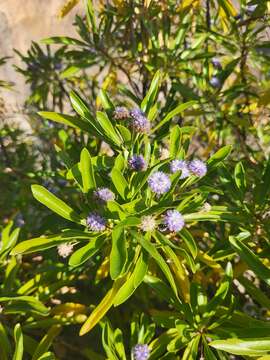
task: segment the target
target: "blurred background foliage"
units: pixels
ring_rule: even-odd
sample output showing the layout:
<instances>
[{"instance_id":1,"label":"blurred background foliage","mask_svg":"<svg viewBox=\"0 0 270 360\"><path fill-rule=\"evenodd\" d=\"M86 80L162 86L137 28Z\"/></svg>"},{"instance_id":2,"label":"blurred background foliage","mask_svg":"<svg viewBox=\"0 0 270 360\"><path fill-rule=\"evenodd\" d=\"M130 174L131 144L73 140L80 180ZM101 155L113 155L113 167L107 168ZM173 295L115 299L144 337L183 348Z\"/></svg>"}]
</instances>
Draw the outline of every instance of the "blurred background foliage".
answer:
<instances>
[{"instance_id":1,"label":"blurred background foliage","mask_svg":"<svg viewBox=\"0 0 270 360\"><path fill-rule=\"evenodd\" d=\"M22 62L16 69L29 85L30 92L20 113L31 126L31 134L9 121L9 111L1 101L0 156L0 179L1 189L0 204L2 243L0 254L0 349L0 359L129 359L132 346L143 341L153 349L153 359L188 359L229 359L225 344L208 346L209 341L234 337L256 337L269 338L270 306L269 302L270 168L269 154L270 54L269 24L270 2L263 0L184 0L180 1L130 0L89 1L85 2L85 13L74 18L76 37L54 36L33 43L27 53L13 52ZM218 223L194 221L192 234L199 248L198 271L193 274L188 267L188 276L195 284L191 291L197 312L194 316L198 322L222 280L229 282L234 300L228 299L226 286L215 314L222 321L206 334L202 333L200 345L190 335L199 330L180 321L180 310L172 299L164 298L164 292L171 290L155 278L156 266L152 263L153 271L124 307L114 308L109 313L110 322L103 319L98 327L84 337L76 336L88 315L112 286L109 276L108 249L89 260L86 265L73 268L53 248L23 256L11 256L10 252L18 241L56 233L69 224L33 200L30 185L39 183L63 200L79 206L83 196L64 166L66 153L73 164L78 163L82 147L86 147L93 157L103 155L111 169L110 158L114 150L103 141L86 132L44 119L37 112L46 111L76 115L69 99L71 90L75 89L85 100L91 114L104 109L106 101L129 108L143 101L158 70L162 74L157 101L151 115L159 121L182 104L192 102L184 111L176 112L172 120L159 125L155 135L160 149L168 149L168 140L164 134L169 134L173 125L195 128L188 153L207 159L220 148L232 144L232 151L228 160L217 169L208 185L218 188L217 194L210 194L206 200L214 206L226 207L241 218ZM67 0L58 13L61 19L81 1ZM1 81L2 91L16 91L16 84ZM251 345L251 351L245 355L232 352L236 358L259 357ZM235 240L236 234L246 231L253 236L242 235L246 242L242 245ZM233 263L233 276L224 265L228 259ZM269 355L270 347L268 342L259 355ZM12 62L12 58L1 58L0 65L5 67L5 62ZM183 336L179 346L179 333Z\"/></svg>"}]
</instances>

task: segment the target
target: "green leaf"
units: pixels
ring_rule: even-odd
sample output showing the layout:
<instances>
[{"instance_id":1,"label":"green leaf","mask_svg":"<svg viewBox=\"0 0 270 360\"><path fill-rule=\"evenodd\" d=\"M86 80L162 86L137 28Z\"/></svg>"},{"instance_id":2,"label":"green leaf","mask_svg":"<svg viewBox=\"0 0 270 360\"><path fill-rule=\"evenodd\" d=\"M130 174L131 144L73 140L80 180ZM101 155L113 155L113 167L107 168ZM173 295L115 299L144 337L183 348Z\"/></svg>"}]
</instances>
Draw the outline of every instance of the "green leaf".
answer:
<instances>
[{"instance_id":1,"label":"green leaf","mask_svg":"<svg viewBox=\"0 0 270 360\"><path fill-rule=\"evenodd\" d=\"M57 44L72 45L83 46L87 46L89 45L77 39L69 37L63 36L54 36L56 37L45 38L47 39L42 39L42 43L47 44Z\"/></svg>"},{"instance_id":2,"label":"green leaf","mask_svg":"<svg viewBox=\"0 0 270 360\"><path fill-rule=\"evenodd\" d=\"M12 351L10 342L8 338L7 332L3 324L0 321L0 348L2 352L1 351L0 358L2 360L7 360L10 358L11 352Z\"/></svg>"},{"instance_id":3,"label":"green leaf","mask_svg":"<svg viewBox=\"0 0 270 360\"><path fill-rule=\"evenodd\" d=\"M149 89L141 104L141 108L147 115L150 110L150 109L153 105L155 101L159 86L161 81L162 75L161 71L158 70L155 74L153 78Z\"/></svg>"},{"instance_id":4,"label":"green leaf","mask_svg":"<svg viewBox=\"0 0 270 360\"><path fill-rule=\"evenodd\" d=\"M126 180L122 174L118 169L114 167L111 172L111 178L114 185L117 191L123 199L125 199L127 195L128 189L128 184Z\"/></svg>"},{"instance_id":5,"label":"green leaf","mask_svg":"<svg viewBox=\"0 0 270 360\"><path fill-rule=\"evenodd\" d=\"M167 114L164 119L161 120L158 124L152 131L153 133L155 132L161 127L165 124L175 116L183 112L183 111L197 103L197 101L193 100L179 105L174 109Z\"/></svg>"},{"instance_id":6,"label":"green leaf","mask_svg":"<svg viewBox=\"0 0 270 360\"><path fill-rule=\"evenodd\" d=\"M43 337L35 351L34 356L33 354L32 360L37 360L48 350L52 343L55 337L58 336L61 330L61 326L59 325L56 325L52 326L44 337Z\"/></svg>"},{"instance_id":7,"label":"green leaf","mask_svg":"<svg viewBox=\"0 0 270 360\"><path fill-rule=\"evenodd\" d=\"M98 123L102 129L105 136L112 142L116 145L120 147L122 143L122 140L120 136L115 130L106 113L105 113L98 111L96 114Z\"/></svg>"},{"instance_id":8,"label":"green leaf","mask_svg":"<svg viewBox=\"0 0 270 360\"><path fill-rule=\"evenodd\" d=\"M114 228L112 232L112 246L110 256L110 274L112 279L114 280L120 276L124 268L127 259L127 255L126 240L124 230L125 232L124 227L120 224Z\"/></svg>"},{"instance_id":9,"label":"green leaf","mask_svg":"<svg viewBox=\"0 0 270 360\"><path fill-rule=\"evenodd\" d=\"M55 358L54 354L50 352L47 352L43 354L36 360L55 360Z\"/></svg>"},{"instance_id":10,"label":"green leaf","mask_svg":"<svg viewBox=\"0 0 270 360\"><path fill-rule=\"evenodd\" d=\"M154 258L163 272L170 284L176 296L178 297L178 295L177 288L169 267L166 262L156 248L150 241L149 239L145 239L144 237L133 231L131 231L132 235L136 238L142 246L150 255L150 256Z\"/></svg>"},{"instance_id":11,"label":"green leaf","mask_svg":"<svg viewBox=\"0 0 270 360\"><path fill-rule=\"evenodd\" d=\"M80 168L82 180L83 188L83 192L88 194L89 190L90 190L96 187L95 179L94 174L93 168L91 160L91 156L86 148L82 148L84 149L81 151L80 160Z\"/></svg>"},{"instance_id":12,"label":"green leaf","mask_svg":"<svg viewBox=\"0 0 270 360\"><path fill-rule=\"evenodd\" d=\"M205 318L209 318L214 315L218 306L219 305L224 301L228 293L233 277L233 272L231 263L227 263L226 271L225 276L220 285L218 289L213 297L208 303L206 307L203 315Z\"/></svg>"},{"instance_id":13,"label":"green leaf","mask_svg":"<svg viewBox=\"0 0 270 360\"><path fill-rule=\"evenodd\" d=\"M239 339L235 338L236 339L232 339L220 340L212 341L209 345L215 348L235 355L256 356L261 356L266 355L270 353L270 338Z\"/></svg>"},{"instance_id":14,"label":"green leaf","mask_svg":"<svg viewBox=\"0 0 270 360\"><path fill-rule=\"evenodd\" d=\"M103 134L96 121L90 112L88 107L84 100L77 93L73 91L71 91L70 95L70 99L73 107L76 112L84 119L87 121L91 130L91 133L101 138L103 137Z\"/></svg>"},{"instance_id":15,"label":"green leaf","mask_svg":"<svg viewBox=\"0 0 270 360\"><path fill-rule=\"evenodd\" d=\"M107 111L111 111L114 110L114 106L110 99L109 98L106 92L104 91L106 90L100 89L100 91L98 97L100 100L104 109Z\"/></svg>"},{"instance_id":16,"label":"green leaf","mask_svg":"<svg viewBox=\"0 0 270 360\"><path fill-rule=\"evenodd\" d=\"M96 21L95 20L94 8L92 0L85 0L86 4L86 11L87 21L89 29L93 31L93 33L97 33Z\"/></svg>"},{"instance_id":17,"label":"green leaf","mask_svg":"<svg viewBox=\"0 0 270 360\"><path fill-rule=\"evenodd\" d=\"M144 251L142 251L139 258L136 263L133 271L124 284L120 289L117 294L114 300L114 306L118 306L126 301L135 291L142 282L147 272L148 266L148 254Z\"/></svg>"},{"instance_id":18,"label":"green leaf","mask_svg":"<svg viewBox=\"0 0 270 360\"><path fill-rule=\"evenodd\" d=\"M23 344L23 336L20 324L16 324L14 330L14 334L15 342L16 346L14 355L13 356L12 360L23 360L23 349L24 351Z\"/></svg>"},{"instance_id":19,"label":"green leaf","mask_svg":"<svg viewBox=\"0 0 270 360\"><path fill-rule=\"evenodd\" d=\"M49 309L44 306L41 302L34 297L32 296L4 296L0 297L0 302L11 302L11 305L7 304L5 308L7 314L10 306L10 309L12 305L14 305L14 309L16 313L25 312L29 312L40 315L41 316L47 316L49 313Z\"/></svg>"},{"instance_id":20,"label":"green leaf","mask_svg":"<svg viewBox=\"0 0 270 360\"><path fill-rule=\"evenodd\" d=\"M43 186L37 185L32 185L31 187L34 198L54 212L66 219L74 222L81 223L81 219L79 215L70 207L64 202L51 193L45 188Z\"/></svg>"},{"instance_id":21,"label":"green leaf","mask_svg":"<svg viewBox=\"0 0 270 360\"><path fill-rule=\"evenodd\" d=\"M86 240L92 237L94 237L97 235L94 233L89 233L78 230L64 230L63 232L58 234L47 236L40 237L27 240L20 243L13 249L11 253L12 255L25 254L42 251L59 245L63 243L79 240Z\"/></svg>"},{"instance_id":22,"label":"green leaf","mask_svg":"<svg viewBox=\"0 0 270 360\"><path fill-rule=\"evenodd\" d=\"M263 264L258 256L253 252L241 241L243 237L241 235L246 233L241 233L237 236L229 236L229 240L234 249L235 249L240 256L247 264L250 268L250 269L254 271L257 276L264 281L270 286L270 269ZM250 234L246 234L247 237Z\"/></svg>"},{"instance_id":23,"label":"green leaf","mask_svg":"<svg viewBox=\"0 0 270 360\"><path fill-rule=\"evenodd\" d=\"M183 239L193 258L196 258L198 251L197 245L191 233L185 228L181 230L180 235L182 239Z\"/></svg>"},{"instance_id":24,"label":"green leaf","mask_svg":"<svg viewBox=\"0 0 270 360\"><path fill-rule=\"evenodd\" d=\"M217 167L230 153L232 149L232 147L231 145L227 145L218 150L215 154L211 156L207 163L208 170L211 170Z\"/></svg>"},{"instance_id":25,"label":"green leaf","mask_svg":"<svg viewBox=\"0 0 270 360\"><path fill-rule=\"evenodd\" d=\"M197 359L199 343L200 341L201 335L197 335L189 342L183 354L182 359L183 360L195 360Z\"/></svg>"},{"instance_id":26,"label":"green leaf","mask_svg":"<svg viewBox=\"0 0 270 360\"><path fill-rule=\"evenodd\" d=\"M170 157L175 158L177 157L180 151L181 147L181 142L182 136L181 129L178 124L172 128L170 135L170 148L169 146L170 153Z\"/></svg>"},{"instance_id":27,"label":"green leaf","mask_svg":"<svg viewBox=\"0 0 270 360\"><path fill-rule=\"evenodd\" d=\"M76 267L81 265L84 263L99 251L103 245L106 238L102 237L104 236L100 236L98 237L93 239L86 245L75 251L71 256L69 260L69 266Z\"/></svg>"},{"instance_id":28,"label":"green leaf","mask_svg":"<svg viewBox=\"0 0 270 360\"><path fill-rule=\"evenodd\" d=\"M62 124L75 128L88 132L88 133L91 132L91 128L87 122L83 120L82 120L78 117L62 114L54 112L48 112L42 111L37 113L43 118L54 121L58 123Z\"/></svg>"},{"instance_id":29,"label":"green leaf","mask_svg":"<svg viewBox=\"0 0 270 360\"><path fill-rule=\"evenodd\" d=\"M92 329L103 317L111 307L113 305L114 299L118 291L121 287L123 284L123 280L122 278L115 280L113 286L108 292L103 299L99 304L93 311L81 328L80 332L80 336L84 335Z\"/></svg>"},{"instance_id":30,"label":"green leaf","mask_svg":"<svg viewBox=\"0 0 270 360\"><path fill-rule=\"evenodd\" d=\"M246 183L245 170L243 164L240 162L238 162L235 167L234 176L235 182L238 189L243 193L245 189L247 184Z\"/></svg>"}]
</instances>

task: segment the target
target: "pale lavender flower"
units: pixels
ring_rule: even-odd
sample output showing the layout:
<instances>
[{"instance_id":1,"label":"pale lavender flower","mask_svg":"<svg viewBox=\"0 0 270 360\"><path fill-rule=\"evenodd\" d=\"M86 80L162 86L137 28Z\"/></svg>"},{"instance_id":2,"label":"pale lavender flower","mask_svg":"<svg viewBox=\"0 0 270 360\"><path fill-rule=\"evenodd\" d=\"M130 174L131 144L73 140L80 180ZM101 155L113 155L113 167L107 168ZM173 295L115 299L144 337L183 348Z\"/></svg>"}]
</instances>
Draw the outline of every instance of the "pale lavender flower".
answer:
<instances>
[{"instance_id":1,"label":"pale lavender flower","mask_svg":"<svg viewBox=\"0 0 270 360\"><path fill-rule=\"evenodd\" d=\"M15 220L15 224L16 226L21 228L22 227L25 225L25 221L22 214L20 213L19 213L16 218Z\"/></svg>"},{"instance_id":2,"label":"pale lavender flower","mask_svg":"<svg viewBox=\"0 0 270 360\"><path fill-rule=\"evenodd\" d=\"M154 231L156 227L156 222L153 216L149 215L150 216L144 216L141 220L140 228L145 232L152 231Z\"/></svg>"},{"instance_id":3,"label":"pale lavender flower","mask_svg":"<svg viewBox=\"0 0 270 360\"><path fill-rule=\"evenodd\" d=\"M117 106L115 109L114 113L113 114L114 119L119 120L124 120L130 117L129 110L126 108L121 106Z\"/></svg>"},{"instance_id":4,"label":"pale lavender flower","mask_svg":"<svg viewBox=\"0 0 270 360\"><path fill-rule=\"evenodd\" d=\"M105 230L106 226L106 220L98 214L94 212L93 212L89 214L86 220L86 223L90 230L98 232L101 232Z\"/></svg>"},{"instance_id":5,"label":"pale lavender flower","mask_svg":"<svg viewBox=\"0 0 270 360\"><path fill-rule=\"evenodd\" d=\"M197 159L193 160L189 163L189 169L191 173L199 177L201 177L205 176L207 172L207 168L206 164L202 161Z\"/></svg>"},{"instance_id":6,"label":"pale lavender flower","mask_svg":"<svg viewBox=\"0 0 270 360\"><path fill-rule=\"evenodd\" d=\"M106 204L108 201L112 201L115 199L115 195L110 189L103 187L104 188L99 188L96 190L95 190L93 194L95 199L100 203L102 204Z\"/></svg>"},{"instance_id":7,"label":"pale lavender flower","mask_svg":"<svg viewBox=\"0 0 270 360\"><path fill-rule=\"evenodd\" d=\"M133 155L128 161L129 165L132 170L138 171L142 171L146 170L147 166L145 161L142 155Z\"/></svg>"},{"instance_id":8,"label":"pale lavender flower","mask_svg":"<svg viewBox=\"0 0 270 360\"><path fill-rule=\"evenodd\" d=\"M171 185L171 183L170 179L164 172L158 171L154 173L149 177L148 182L150 189L155 193L159 195L166 193L170 189Z\"/></svg>"},{"instance_id":9,"label":"pale lavender flower","mask_svg":"<svg viewBox=\"0 0 270 360\"><path fill-rule=\"evenodd\" d=\"M181 214L181 213L174 209L175 210L168 210L164 218L164 223L169 231L173 232L177 232L181 230L184 226L185 223L182 215Z\"/></svg>"},{"instance_id":10,"label":"pale lavender flower","mask_svg":"<svg viewBox=\"0 0 270 360\"><path fill-rule=\"evenodd\" d=\"M138 108L137 108L130 110L130 115L132 119L132 124L131 124L134 130L141 133L148 133L150 130L150 123L143 112Z\"/></svg>"},{"instance_id":11,"label":"pale lavender flower","mask_svg":"<svg viewBox=\"0 0 270 360\"><path fill-rule=\"evenodd\" d=\"M222 66L218 58L214 57L213 59L212 57L212 63L214 67L218 69L222 69Z\"/></svg>"},{"instance_id":12,"label":"pale lavender flower","mask_svg":"<svg viewBox=\"0 0 270 360\"><path fill-rule=\"evenodd\" d=\"M252 15L253 11L254 13L257 7L257 4L253 4L255 5L250 5L246 6L246 10L248 14L248 15Z\"/></svg>"},{"instance_id":13,"label":"pale lavender flower","mask_svg":"<svg viewBox=\"0 0 270 360\"><path fill-rule=\"evenodd\" d=\"M132 350L133 359L136 360L147 360L149 358L150 352L149 348L147 344L138 344L134 346Z\"/></svg>"},{"instance_id":14,"label":"pale lavender flower","mask_svg":"<svg viewBox=\"0 0 270 360\"><path fill-rule=\"evenodd\" d=\"M188 168L188 164L186 161L182 160L181 160L175 159L177 160L173 160L170 164L170 171L173 173L177 173L175 172L181 171L181 175L180 179L188 178L186 177L190 176L190 173Z\"/></svg>"},{"instance_id":15,"label":"pale lavender flower","mask_svg":"<svg viewBox=\"0 0 270 360\"><path fill-rule=\"evenodd\" d=\"M221 85L220 79L216 76L213 76L210 80L210 85L215 88L219 88Z\"/></svg>"},{"instance_id":16,"label":"pale lavender flower","mask_svg":"<svg viewBox=\"0 0 270 360\"><path fill-rule=\"evenodd\" d=\"M73 251L74 244L69 243L65 243L60 245L57 247L57 249L59 256L63 257L64 258L68 257Z\"/></svg>"}]
</instances>

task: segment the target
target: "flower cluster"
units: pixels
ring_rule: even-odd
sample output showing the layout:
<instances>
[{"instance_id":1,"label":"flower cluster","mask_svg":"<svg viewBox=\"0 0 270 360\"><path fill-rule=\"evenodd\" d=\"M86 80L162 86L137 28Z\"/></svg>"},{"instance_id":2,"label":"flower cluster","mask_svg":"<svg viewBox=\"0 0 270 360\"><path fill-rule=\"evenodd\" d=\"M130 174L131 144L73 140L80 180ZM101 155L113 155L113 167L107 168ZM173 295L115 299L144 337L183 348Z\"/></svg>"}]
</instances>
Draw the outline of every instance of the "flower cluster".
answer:
<instances>
[{"instance_id":1,"label":"flower cluster","mask_svg":"<svg viewBox=\"0 0 270 360\"><path fill-rule=\"evenodd\" d=\"M149 186L152 191L158 195L164 194L165 193L169 190L171 186L171 182L169 176L165 174L165 173L161 171L156 171L158 172L155 172L149 177L148 182Z\"/></svg>"},{"instance_id":2,"label":"flower cluster","mask_svg":"<svg viewBox=\"0 0 270 360\"><path fill-rule=\"evenodd\" d=\"M201 177L205 176L207 172L207 168L206 164L202 161L198 159L195 159L190 162L184 161L186 160L182 160L174 159L170 164L170 169L171 173L175 173L179 171L183 172L182 173L180 178L183 179L191 175L191 174L196 176Z\"/></svg>"},{"instance_id":3,"label":"flower cluster","mask_svg":"<svg viewBox=\"0 0 270 360\"><path fill-rule=\"evenodd\" d=\"M124 107L123 107L120 106L116 107L114 112L113 115L114 119L119 120L123 120L128 119L130 115L128 109L127 109Z\"/></svg>"},{"instance_id":4,"label":"flower cluster","mask_svg":"<svg viewBox=\"0 0 270 360\"><path fill-rule=\"evenodd\" d=\"M150 216L144 216L141 220L140 228L145 232L152 231L154 231L156 227L156 222L154 218L155 217L148 215Z\"/></svg>"},{"instance_id":5,"label":"flower cluster","mask_svg":"<svg viewBox=\"0 0 270 360\"><path fill-rule=\"evenodd\" d=\"M168 210L164 218L164 223L169 231L173 232L177 232L181 230L184 227L185 223L182 215L181 214L181 213L174 209L175 210Z\"/></svg>"},{"instance_id":6,"label":"flower cluster","mask_svg":"<svg viewBox=\"0 0 270 360\"><path fill-rule=\"evenodd\" d=\"M131 119L131 123L130 124L131 126L136 132L141 133L149 133L150 129L151 128L150 123L146 116L142 110L138 108L134 108L130 111L126 108L121 106L117 106L119 107L116 107L114 112L113 115L114 119L119 120L124 120Z\"/></svg>"},{"instance_id":7,"label":"flower cluster","mask_svg":"<svg viewBox=\"0 0 270 360\"><path fill-rule=\"evenodd\" d=\"M183 179L188 177L189 175L190 177L190 172L188 167L188 163L186 161L182 160L181 160L175 159L177 160L173 160L170 164L170 169L171 173L175 173L179 171L181 171L181 175L180 179Z\"/></svg>"},{"instance_id":8,"label":"flower cluster","mask_svg":"<svg viewBox=\"0 0 270 360\"><path fill-rule=\"evenodd\" d=\"M147 344L138 344L134 346L132 350L132 355L134 360L147 360L149 357L150 353L149 348Z\"/></svg>"},{"instance_id":9,"label":"flower cluster","mask_svg":"<svg viewBox=\"0 0 270 360\"><path fill-rule=\"evenodd\" d=\"M101 232L105 230L106 226L106 221L103 217L98 214L94 212L93 212L89 214L86 220L86 223L88 227L91 231Z\"/></svg>"},{"instance_id":10,"label":"flower cluster","mask_svg":"<svg viewBox=\"0 0 270 360\"><path fill-rule=\"evenodd\" d=\"M150 123L143 112L138 108L135 108L130 111L130 115L132 119L133 120L131 125L134 130L140 133L148 133L150 130Z\"/></svg>"},{"instance_id":11,"label":"flower cluster","mask_svg":"<svg viewBox=\"0 0 270 360\"><path fill-rule=\"evenodd\" d=\"M73 251L74 244L70 243L66 243L59 245L57 248L57 249L59 256L65 258L69 256Z\"/></svg>"},{"instance_id":12,"label":"flower cluster","mask_svg":"<svg viewBox=\"0 0 270 360\"><path fill-rule=\"evenodd\" d=\"M135 171L142 171L146 170L147 166L145 161L142 155L133 155L129 160L128 162L131 169Z\"/></svg>"},{"instance_id":13,"label":"flower cluster","mask_svg":"<svg viewBox=\"0 0 270 360\"><path fill-rule=\"evenodd\" d=\"M105 204L109 201L113 201L115 199L115 195L110 189L103 187L104 188L99 188L96 190L95 190L93 194L94 198L95 199L101 204Z\"/></svg>"}]
</instances>

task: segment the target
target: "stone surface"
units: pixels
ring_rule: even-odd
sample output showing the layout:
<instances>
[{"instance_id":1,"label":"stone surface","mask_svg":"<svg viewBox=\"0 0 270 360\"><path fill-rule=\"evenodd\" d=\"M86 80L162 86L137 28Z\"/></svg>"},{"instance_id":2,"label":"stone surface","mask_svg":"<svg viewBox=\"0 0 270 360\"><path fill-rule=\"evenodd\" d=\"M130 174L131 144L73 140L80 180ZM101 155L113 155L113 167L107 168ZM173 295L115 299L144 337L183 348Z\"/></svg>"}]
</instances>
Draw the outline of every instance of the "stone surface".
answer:
<instances>
[{"instance_id":1,"label":"stone surface","mask_svg":"<svg viewBox=\"0 0 270 360\"><path fill-rule=\"evenodd\" d=\"M24 77L15 71L12 64L20 64L18 56L13 51L14 47L24 54L31 45L31 41L35 41L39 42L43 38L52 36L63 35L75 36L75 31L72 25L75 13L82 13L83 9L83 2L74 7L70 13L62 19L58 18L59 9L63 6L66 0L0 0L0 56L12 56L8 63L0 68L0 79L15 83L15 91L11 92L5 90L1 90L1 96L8 102L8 106L21 106L25 99L25 95L29 91L24 81Z\"/></svg>"}]
</instances>

